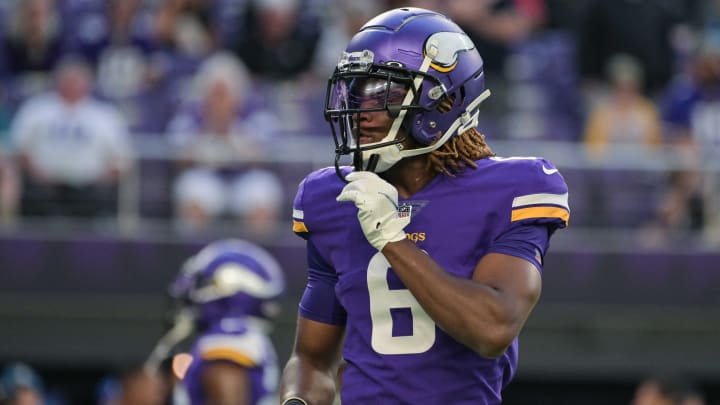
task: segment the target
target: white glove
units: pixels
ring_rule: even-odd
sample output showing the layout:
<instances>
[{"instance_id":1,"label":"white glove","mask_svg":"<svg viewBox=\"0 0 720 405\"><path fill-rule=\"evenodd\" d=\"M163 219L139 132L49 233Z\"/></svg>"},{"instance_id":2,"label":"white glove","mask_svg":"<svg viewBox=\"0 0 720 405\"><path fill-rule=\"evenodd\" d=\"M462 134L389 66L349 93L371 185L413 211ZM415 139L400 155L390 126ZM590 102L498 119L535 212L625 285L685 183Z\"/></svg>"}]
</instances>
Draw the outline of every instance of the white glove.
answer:
<instances>
[{"instance_id":1,"label":"white glove","mask_svg":"<svg viewBox=\"0 0 720 405\"><path fill-rule=\"evenodd\" d=\"M358 218L362 229L367 239L378 251L382 250L387 243L405 239L406 235L403 229L411 222L411 211L401 217L398 211L398 196L397 189L374 173L366 171L348 173L346 178L349 182L335 200L340 201L353 201L358 209Z\"/></svg>"}]
</instances>

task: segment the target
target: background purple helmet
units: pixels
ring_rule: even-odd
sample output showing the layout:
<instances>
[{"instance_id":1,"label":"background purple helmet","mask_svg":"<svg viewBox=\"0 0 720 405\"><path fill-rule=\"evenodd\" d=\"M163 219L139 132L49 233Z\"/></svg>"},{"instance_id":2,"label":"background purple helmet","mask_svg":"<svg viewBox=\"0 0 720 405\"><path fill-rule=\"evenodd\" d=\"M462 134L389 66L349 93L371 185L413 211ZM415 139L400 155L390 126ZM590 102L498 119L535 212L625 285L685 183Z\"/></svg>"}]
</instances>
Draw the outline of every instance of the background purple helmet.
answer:
<instances>
[{"instance_id":1,"label":"background purple helmet","mask_svg":"<svg viewBox=\"0 0 720 405\"><path fill-rule=\"evenodd\" d=\"M442 14L419 8L399 8L382 13L366 23L350 41L329 81L325 114L333 129L339 155L367 151L371 154L380 154L381 166L376 171L384 171L403 157L427 153L439 147L453 137L477 125L477 107L489 94L485 89L482 58L470 39L459 26ZM397 120L387 137L381 141L356 147L353 118L362 111L373 111L386 110ZM437 143L431 147L403 151L396 145L402 141L394 139L401 125L420 145L429 145L437 139ZM371 92L379 99L370 109L364 105ZM443 100L453 100L449 108L438 108ZM404 97L398 95L398 87L405 87Z\"/></svg>"},{"instance_id":2,"label":"background purple helmet","mask_svg":"<svg viewBox=\"0 0 720 405\"><path fill-rule=\"evenodd\" d=\"M208 326L227 318L253 317L263 319L271 319L277 315L279 308L276 300L284 292L285 286L283 271L277 261L264 249L252 243L235 238L212 242L186 261L179 274L170 286L169 292L171 296L194 308L197 323Z\"/></svg>"}]
</instances>

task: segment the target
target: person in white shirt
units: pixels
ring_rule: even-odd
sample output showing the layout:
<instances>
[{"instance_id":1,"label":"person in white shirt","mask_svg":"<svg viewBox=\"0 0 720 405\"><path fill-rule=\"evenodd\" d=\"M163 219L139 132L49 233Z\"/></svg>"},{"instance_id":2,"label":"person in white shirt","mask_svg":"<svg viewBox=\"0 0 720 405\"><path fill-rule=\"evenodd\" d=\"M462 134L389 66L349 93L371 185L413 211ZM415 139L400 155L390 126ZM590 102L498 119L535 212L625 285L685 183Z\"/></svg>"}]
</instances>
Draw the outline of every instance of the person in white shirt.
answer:
<instances>
[{"instance_id":1,"label":"person in white shirt","mask_svg":"<svg viewBox=\"0 0 720 405\"><path fill-rule=\"evenodd\" d=\"M96 99L91 96L93 76L89 67L79 59L65 59L58 65L55 75L56 87L53 91L30 98L22 105L11 123L10 134L18 158L23 186L20 211L23 216L47 216L98 217L113 215L117 212L117 188L120 177L128 170L131 161L130 140L125 119L116 107Z\"/></svg>"}]
</instances>

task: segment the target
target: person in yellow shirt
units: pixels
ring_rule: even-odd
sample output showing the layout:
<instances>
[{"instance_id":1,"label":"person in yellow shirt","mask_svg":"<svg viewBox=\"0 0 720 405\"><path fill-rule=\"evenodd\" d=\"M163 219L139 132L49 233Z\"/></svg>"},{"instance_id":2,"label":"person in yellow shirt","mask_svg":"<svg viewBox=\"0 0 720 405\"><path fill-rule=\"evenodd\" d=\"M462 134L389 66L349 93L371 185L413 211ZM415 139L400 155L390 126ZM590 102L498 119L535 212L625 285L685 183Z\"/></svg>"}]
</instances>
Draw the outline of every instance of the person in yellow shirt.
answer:
<instances>
[{"instance_id":1,"label":"person in yellow shirt","mask_svg":"<svg viewBox=\"0 0 720 405\"><path fill-rule=\"evenodd\" d=\"M584 142L591 154L600 157L604 156L613 145L644 145L650 148L656 148L662 144L662 136L661 123L657 109L652 101L642 93L643 73L640 66L634 58L626 55L618 55L610 60L607 71L610 88L608 97L599 102L591 109L584 136Z\"/></svg>"}]
</instances>

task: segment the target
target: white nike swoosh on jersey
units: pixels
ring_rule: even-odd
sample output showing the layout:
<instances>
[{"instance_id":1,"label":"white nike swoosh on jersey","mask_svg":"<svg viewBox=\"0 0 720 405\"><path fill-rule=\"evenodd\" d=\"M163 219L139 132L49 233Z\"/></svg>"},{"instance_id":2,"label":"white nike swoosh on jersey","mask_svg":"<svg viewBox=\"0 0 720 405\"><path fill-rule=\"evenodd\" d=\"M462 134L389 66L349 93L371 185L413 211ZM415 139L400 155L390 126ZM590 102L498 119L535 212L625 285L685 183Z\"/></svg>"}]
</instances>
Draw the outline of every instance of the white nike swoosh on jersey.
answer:
<instances>
[{"instance_id":1,"label":"white nike swoosh on jersey","mask_svg":"<svg viewBox=\"0 0 720 405\"><path fill-rule=\"evenodd\" d=\"M542 168L543 172L547 175L551 175L558 172L558 169L554 168L555 169L550 169L546 168L543 164Z\"/></svg>"}]
</instances>

